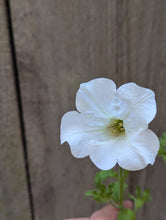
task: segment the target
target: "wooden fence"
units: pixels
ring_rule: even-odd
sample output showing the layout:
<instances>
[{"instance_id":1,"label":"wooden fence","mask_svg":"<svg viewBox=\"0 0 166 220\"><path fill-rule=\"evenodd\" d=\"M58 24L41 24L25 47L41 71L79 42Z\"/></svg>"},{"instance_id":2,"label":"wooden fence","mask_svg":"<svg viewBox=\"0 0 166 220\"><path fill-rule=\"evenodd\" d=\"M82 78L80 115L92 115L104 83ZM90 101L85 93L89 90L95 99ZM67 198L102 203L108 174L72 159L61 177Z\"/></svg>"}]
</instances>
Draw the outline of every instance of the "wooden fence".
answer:
<instances>
[{"instance_id":1,"label":"wooden fence","mask_svg":"<svg viewBox=\"0 0 166 220\"><path fill-rule=\"evenodd\" d=\"M159 135L166 130L165 119L166 98L166 0L10 0L0 0L0 220L61 220L68 217L88 216L101 205L84 196L84 191L93 187L93 180L97 170L88 158L77 160L72 157L67 143L60 147L59 138L59 129L61 116L67 111L75 109L74 103L75 95L80 83L98 77L106 77L114 80L118 86L131 80L142 86L151 88L155 91L158 105L158 115L150 127ZM153 200L139 212L138 219L143 220L166 220L166 166L162 160L158 159L154 167L150 167L130 175L129 190L133 191L134 184L139 183L144 187L151 187Z\"/></svg>"}]
</instances>

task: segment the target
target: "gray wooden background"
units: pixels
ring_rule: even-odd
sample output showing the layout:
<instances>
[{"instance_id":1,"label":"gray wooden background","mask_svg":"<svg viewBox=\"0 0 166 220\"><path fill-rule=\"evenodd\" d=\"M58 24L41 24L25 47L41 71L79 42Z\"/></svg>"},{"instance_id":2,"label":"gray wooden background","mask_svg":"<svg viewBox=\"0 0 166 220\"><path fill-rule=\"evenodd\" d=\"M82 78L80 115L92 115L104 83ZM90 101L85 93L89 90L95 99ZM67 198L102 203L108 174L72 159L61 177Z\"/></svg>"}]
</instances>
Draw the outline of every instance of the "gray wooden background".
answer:
<instances>
[{"instance_id":1,"label":"gray wooden background","mask_svg":"<svg viewBox=\"0 0 166 220\"><path fill-rule=\"evenodd\" d=\"M68 217L88 216L101 205L84 196L85 190L93 188L93 180L97 170L88 158L79 160L73 158L67 143L60 147L59 134L60 119L65 112L75 109L75 95L80 83L98 77L106 77L114 80L118 86L131 80L142 86L151 88L155 91L158 105L158 113L156 118L150 126L159 136L166 128L165 110L166 104L166 0L160 0L21 0L0 0L0 220L61 220ZM130 191L134 190L134 184L140 183L144 187L151 187L153 200L140 211L138 216L138 220L166 220L166 166L162 160L158 159L155 166L130 174Z\"/></svg>"}]
</instances>

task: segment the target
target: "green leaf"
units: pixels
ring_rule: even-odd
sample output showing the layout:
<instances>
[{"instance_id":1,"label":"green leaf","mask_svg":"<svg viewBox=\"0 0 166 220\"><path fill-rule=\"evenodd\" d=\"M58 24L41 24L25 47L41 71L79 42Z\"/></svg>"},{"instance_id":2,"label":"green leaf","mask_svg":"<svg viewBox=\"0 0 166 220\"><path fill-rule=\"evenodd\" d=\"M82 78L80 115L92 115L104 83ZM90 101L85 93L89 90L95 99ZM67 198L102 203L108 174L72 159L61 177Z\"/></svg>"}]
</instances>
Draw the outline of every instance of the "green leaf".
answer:
<instances>
[{"instance_id":1,"label":"green leaf","mask_svg":"<svg viewBox=\"0 0 166 220\"><path fill-rule=\"evenodd\" d=\"M159 140L160 140L160 148L166 147L166 132L165 133L164 132Z\"/></svg>"},{"instance_id":2,"label":"green leaf","mask_svg":"<svg viewBox=\"0 0 166 220\"><path fill-rule=\"evenodd\" d=\"M135 193L138 198L141 197L141 190L140 186L136 186L136 188Z\"/></svg>"},{"instance_id":3,"label":"green leaf","mask_svg":"<svg viewBox=\"0 0 166 220\"><path fill-rule=\"evenodd\" d=\"M88 190L90 191L86 191L85 194L87 196L92 196L94 200L95 200L99 202L105 202L105 198L102 196L103 195L98 192L94 190Z\"/></svg>"},{"instance_id":4,"label":"green leaf","mask_svg":"<svg viewBox=\"0 0 166 220\"><path fill-rule=\"evenodd\" d=\"M163 133L160 139L159 138L160 144L160 148L158 152L158 155L162 157L166 164L166 133Z\"/></svg>"},{"instance_id":5,"label":"green leaf","mask_svg":"<svg viewBox=\"0 0 166 220\"><path fill-rule=\"evenodd\" d=\"M120 188L120 184L117 180L117 182L112 183L112 199L116 202L118 203L119 201L120 194L119 196Z\"/></svg>"},{"instance_id":6,"label":"green leaf","mask_svg":"<svg viewBox=\"0 0 166 220\"><path fill-rule=\"evenodd\" d=\"M135 212L133 210L129 209L124 209L120 210L120 211L118 215L118 220L135 220L136 216Z\"/></svg>"},{"instance_id":7,"label":"green leaf","mask_svg":"<svg viewBox=\"0 0 166 220\"><path fill-rule=\"evenodd\" d=\"M150 191L150 189L147 189L143 191L140 190L142 189L138 186L137 185L135 192L135 197L134 195L130 195L130 198L134 200L135 210L136 211L143 206L145 202L147 202L151 200Z\"/></svg>"},{"instance_id":8,"label":"green leaf","mask_svg":"<svg viewBox=\"0 0 166 220\"><path fill-rule=\"evenodd\" d=\"M93 196L95 191L91 190L89 190L85 192L85 195L88 196Z\"/></svg>"},{"instance_id":9,"label":"green leaf","mask_svg":"<svg viewBox=\"0 0 166 220\"><path fill-rule=\"evenodd\" d=\"M101 184L100 187L99 191L101 195L102 193L104 195L106 191L106 189L105 185Z\"/></svg>"},{"instance_id":10,"label":"green leaf","mask_svg":"<svg viewBox=\"0 0 166 220\"><path fill-rule=\"evenodd\" d=\"M112 199L115 203L119 203L119 198L120 186L118 173L113 170L110 170L106 171L100 171L100 172L96 174L95 181L95 190L90 190L85 193L86 196L90 196L95 200L99 202L112 202ZM106 186L101 182L110 177L113 177L118 179L118 181L112 183L107 186ZM123 177L126 178L128 174L128 171L125 171ZM124 192L127 187L127 184L124 184Z\"/></svg>"},{"instance_id":11,"label":"green leaf","mask_svg":"<svg viewBox=\"0 0 166 220\"><path fill-rule=\"evenodd\" d=\"M119 203L119 199L120 195L119 196L120 189L120 185L119 181L115 181L117 182L114 182L108 185L108 187L112 193L111 196L112 199L117 203ZM124 183L124 193L127 188L128 187L127 184Z\"/></svg>"},{"instance_id":12,"label":"green leaf","mask_svg":"<svg viewBox=\"0 0 166 220\"><path fill-rule=\"evenodd\" d=\"M105 170L107 171L103 170L99 172L96 174L95 180L95 184L96 186L100 186L101 182L105 180L109 177L113 177L118 178L118 173L113 170Z\"/></svg>"}]
</instances>

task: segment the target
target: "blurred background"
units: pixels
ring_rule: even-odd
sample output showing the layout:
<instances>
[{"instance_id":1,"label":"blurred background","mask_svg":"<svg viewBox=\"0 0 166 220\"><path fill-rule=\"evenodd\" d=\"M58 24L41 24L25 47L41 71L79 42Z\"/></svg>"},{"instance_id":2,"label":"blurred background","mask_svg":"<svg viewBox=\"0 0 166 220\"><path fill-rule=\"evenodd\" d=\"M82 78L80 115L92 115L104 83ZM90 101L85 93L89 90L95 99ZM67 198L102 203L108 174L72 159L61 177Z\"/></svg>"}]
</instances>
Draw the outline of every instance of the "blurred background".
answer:
<instances>
[{"instance_id":1,"label":"blurred background","mask_svg":"<svg viewBox=\"0 0 166 220\"><path fill-rule=\"evenodd\" d=\"M84 192L94 186L94 177L98 170L88 158L78 160L72 157L68 144L60 146L59 133L60 121L63 114L68 111L75 110L75 95L80 83L99 77L105 77L114 80L118 86L129 81L135 82L141 86L150 88L155 91L158 107L157 116L150 126L159 136L166 130L165 122L166 92L166 0L56 0L0 0L0 220L61 220L65 218L89 216L92 212L98 209L101 205L84 196ZM129 180L129 191L133 192L135 184L139 184L144 188L151 187L152 196L153 200L146 205L138 214L138 219L165 220L166 212L165 204L166 200L166 165L159 157L153 167L148 167L142 171L131 173Z\"/></svg>"}]
</instances>

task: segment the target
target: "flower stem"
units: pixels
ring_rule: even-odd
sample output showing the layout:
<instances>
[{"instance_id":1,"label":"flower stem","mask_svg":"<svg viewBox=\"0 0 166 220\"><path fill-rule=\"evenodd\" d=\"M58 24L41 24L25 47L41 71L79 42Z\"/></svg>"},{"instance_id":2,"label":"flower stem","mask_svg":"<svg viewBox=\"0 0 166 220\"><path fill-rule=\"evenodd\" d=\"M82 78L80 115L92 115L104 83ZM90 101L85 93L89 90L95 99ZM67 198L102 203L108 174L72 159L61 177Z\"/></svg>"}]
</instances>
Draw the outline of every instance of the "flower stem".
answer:
<instances>
[{"instance_id":1,"label":"flower stem","mask_svg":"<svg viewBox=\"0 0 166 220\"><path fill-rule=\"evenodd\" d=\"M120 207L122 208L123 207L124 193L124 181L123 170L120 166L119 170L119 174L120 188Z\"/></svg>"},{"instance_id":2,"label":"flower stem","mask_svg":"<svg viewBox=\"0 0 166 220\"><path fill-rule=\"evenodd\" d=\"M120 209L120 206L111 199L110 198L109 202L112 206L118 209Z\"/></svg>"}]
</instances>

